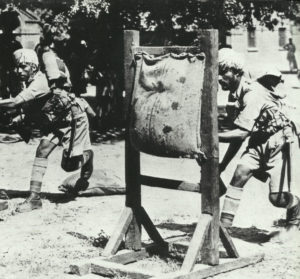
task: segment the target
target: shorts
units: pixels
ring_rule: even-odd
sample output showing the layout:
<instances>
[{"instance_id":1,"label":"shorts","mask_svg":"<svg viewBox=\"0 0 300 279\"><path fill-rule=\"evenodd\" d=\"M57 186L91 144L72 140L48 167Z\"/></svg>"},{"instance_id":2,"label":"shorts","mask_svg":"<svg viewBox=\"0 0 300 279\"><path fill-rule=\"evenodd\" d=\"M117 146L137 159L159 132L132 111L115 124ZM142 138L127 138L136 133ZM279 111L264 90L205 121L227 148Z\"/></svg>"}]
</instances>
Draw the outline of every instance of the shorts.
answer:
<instances>
[{"instance_id":1,"label":"shorts","mask_svg":"<svg viewBox=\"0 0 300 279\"><path fill-rule=\"evenodd\" d=\"M255 146L248 146L246 150L242 155L237 165L243 165L251 169L253 173L256 178L265 182L264 178L268 177L270 180L269 182L270 192L275 192L290 191L291 187L290 182L295 180L290 176L294 174L291 171L291 156L292 150L297 143L287 143L284 135L282 130L275 134L270 137L266 142L259 144ZM255 175L257 172L259 175Z\"/></svg>"},{"instance_id":2,"label":"shorts","mask_svg":"<svg viewBox=\"0 0 300 279\"><path fill-rule=\"evenodd\" d=\"M83 154L83 151L91 149L91 144L89 130L89 122L86 113L82 113L80 117L76 118L76 125L74 135L73 143L73 147L69 157L79 156ZM71 134L72 129L70 125L69 127L58 129L47 135L42 138L47 140L55 144L55 145L62 146L64 150L68 151L70 146Z\"/></svg>"}]
</instances>

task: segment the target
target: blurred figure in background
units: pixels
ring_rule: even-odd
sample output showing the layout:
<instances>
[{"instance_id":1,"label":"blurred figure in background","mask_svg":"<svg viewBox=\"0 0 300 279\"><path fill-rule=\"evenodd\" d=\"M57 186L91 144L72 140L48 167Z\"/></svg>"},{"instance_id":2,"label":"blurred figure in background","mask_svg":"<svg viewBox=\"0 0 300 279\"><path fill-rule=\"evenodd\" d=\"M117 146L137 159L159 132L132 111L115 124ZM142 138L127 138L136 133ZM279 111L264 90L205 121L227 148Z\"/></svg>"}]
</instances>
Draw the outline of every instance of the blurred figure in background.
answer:
<instances>
[{"instance_id":1,"label":"blurred figure in background","mask_svg":"<svg viewBox=\"0 0 300 279\"><path fill-rule=\"evenodd\" d=\"M43 27L43 33L40 39L40 43L36 46L35 50L37 53L39 59L40 67L41 71L45 73L49 83L49 87L57 87L65 89L66 91L70 91L71 87L70 74L68 69L64 61L58 56L56 48L56 32L55 28L49 24L45 24Z\"/></svg>"},{"instance_id":2,"label":"blurred figure in background","mask_svg":"<svg viewBox=\"0 0 300 279\"><path fill-rule=\"evenodd\" d=\"M289 43L284 46L284 49L287 50L287 59L289 63L290 70L292 73L295 69L297 72L298 68L296 58L295 56L296 48L293 42L292 38L289 38Z\"/></svg>"}]
</instances>

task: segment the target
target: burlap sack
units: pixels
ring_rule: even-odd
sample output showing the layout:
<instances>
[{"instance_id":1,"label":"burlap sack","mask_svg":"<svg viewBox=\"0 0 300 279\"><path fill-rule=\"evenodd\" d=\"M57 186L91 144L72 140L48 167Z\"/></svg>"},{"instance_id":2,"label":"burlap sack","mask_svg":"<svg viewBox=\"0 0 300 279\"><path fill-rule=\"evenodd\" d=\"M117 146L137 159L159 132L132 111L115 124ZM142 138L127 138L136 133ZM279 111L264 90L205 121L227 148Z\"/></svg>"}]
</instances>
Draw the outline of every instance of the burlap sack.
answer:
<instances>
[{"instance_id":1,"label":"burlap sack","mask_svg":"<svg viewBox=\"0 0 300 279\"><path fill-rule=\"evenodd\" d=\"M133 94L131 102L130 125L130 138L133 145L140 151L154 155L168 157L198 157L201 153L200 125L201 117L201 102L204 72L205 60L204 54L195 55L184 53L180 55L170 54L159 57L152 57L145 53L136 56L136 70Z\"/></svg>"},{"instance_id":2,"label":"burlap sack","mask_svg":"<svg viewBox=\"0 0 300 279\"><path fill-rule=\"evenodd\" d=\"M94 171L90 179L89 178L89 183L88 188L83 191L79 191L77 194L80 196L99 196L110 195L125 194L125 186L120 179L113 171L109 170L102 169L94 170ZM78 179L79 179L80 175L78 172L69 176L63 181L59 187L59 191L60 190L67 193L74 193L72 190L75 186Z\"/></svg>"}]
</instances>

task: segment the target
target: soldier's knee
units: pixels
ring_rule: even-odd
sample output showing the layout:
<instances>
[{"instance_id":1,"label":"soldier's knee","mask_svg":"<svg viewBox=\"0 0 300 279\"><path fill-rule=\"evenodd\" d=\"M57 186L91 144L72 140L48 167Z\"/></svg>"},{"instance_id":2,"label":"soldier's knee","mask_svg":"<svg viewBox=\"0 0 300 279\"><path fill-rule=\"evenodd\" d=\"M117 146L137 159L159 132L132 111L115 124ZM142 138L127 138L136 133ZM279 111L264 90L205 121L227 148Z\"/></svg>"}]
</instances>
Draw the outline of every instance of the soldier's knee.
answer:
<instances>
[{"instance_id":1,"label":"soldier's knee","mask_svg":"<svg viewBox=\"0 0 300 279\"><path fill-rule=\"evenodd\" d=\"M286 208L289 202L289 198L288 193L284 192L274 192L269 194L269 200L275 207Z\"/></svg>"},{"instance_id":2,"label":"soldier's knee","mask_svg":"<svg viewBox=\"0 0 300 279\"><path fill-rule=\"evenodd\" d=\"M54 147L52 143L50 141L46 140L42 140L37 148L36 153L36 157L43 158L47 158L53 149Z\"/></svg>"},{"instance_id":3,"label":"soldier's knee","mask_svg":"<svg viewBox=\"0 0 300 279\"><path fill-rule=\"evenodd\" d=\"M231 183L231 185L235 185L237 187L243 187L244 185L249 179L252 175L252 173L251 169L244 165L238 165L234 173Z\"/></svg>"},{"instance_id":4,"label":"soldier's knee","mask_svg":"<svg viewBox=\"0 0 300 279\"><path fill-rule=\"evenodd\" d=\"M248 167L244 165L238 165L236 169L235 174L238 177L243 178L247 178L251 173L251 169Z\"/></svg>"}]
</instances>

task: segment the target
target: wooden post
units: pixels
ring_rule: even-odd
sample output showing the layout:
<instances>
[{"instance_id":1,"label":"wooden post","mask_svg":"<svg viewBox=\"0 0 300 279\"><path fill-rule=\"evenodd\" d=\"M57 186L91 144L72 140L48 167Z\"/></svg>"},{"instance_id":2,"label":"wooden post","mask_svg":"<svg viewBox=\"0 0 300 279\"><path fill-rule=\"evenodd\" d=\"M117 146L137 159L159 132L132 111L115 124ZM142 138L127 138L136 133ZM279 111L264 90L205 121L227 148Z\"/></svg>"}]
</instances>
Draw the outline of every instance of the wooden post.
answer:
<instances>
[{"instance_id":1,"label":"wooden post","mask_svg":"<svg viewBox=\"0 0 300 279\"><path fill-rule=\"evenodd\" d=\"M133 59L132 46L139 46L139 32L132 30L124 30L124 80L125 94L124 110L126 122L125 149L125 172L126 194L126 206L133 208L133 218L125 237L125 247L134 250L141 250L141 224L136 217L136 212L135 208L139 208L141 205L141 194L140 171L140 155L139 151L135 150L130 141L129 132L129 111L134 81L134 68L132 65Z\"/></svg>"},{"instance_id":2,"label":"wooden post","mask_svg":"<svg viewBox=\"0 0 300 279\"><path fill-rule=\"evenodd\" d=\"M202 194L201 198L202 214L209 214L213 216L206 240L201 250L201 258L203 263L213 265L217 265L219 262L219 200L219 153L218 140L217 101L218 79L218 30L201 30L198 35L200 47L206 56L206 60L202 98L201 121L201 139L204 151L207 157L206 161L201 168L201 188Z\"/></svg>"},{"instance_id":3,"label":"wooden post","mask_svg":"<svg viewBox=\"0 0 300 279\"><path fill-rule=\"evenodd\" d=\"M140 36L139 31L133 30L125 30L123 33L123 42L124 50L123 48L124 69L123 67L124 75L124 90L125 96L123 110L123 116L125 120L127 120L129 108L130 108L130 104L132 91L134 83L134 68L132 65L133 60L133 56L132 47L134 46L138 47L140 42Z\"/></svg>"}]
</instances>

